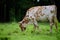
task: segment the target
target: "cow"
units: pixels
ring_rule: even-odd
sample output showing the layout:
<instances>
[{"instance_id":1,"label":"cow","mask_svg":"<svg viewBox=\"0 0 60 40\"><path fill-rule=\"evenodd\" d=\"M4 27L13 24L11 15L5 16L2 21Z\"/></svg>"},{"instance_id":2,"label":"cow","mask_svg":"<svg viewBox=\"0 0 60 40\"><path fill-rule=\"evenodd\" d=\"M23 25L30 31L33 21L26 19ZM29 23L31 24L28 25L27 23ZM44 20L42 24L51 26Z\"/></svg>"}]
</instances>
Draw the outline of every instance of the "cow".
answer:
<instances>
[{"instance_id":1,"label":"cow","mask_svg":"<svg viewBox=\"0 0 60 40\"><path fill-rule=\"evenodd\" d=\"M34 27L33 26L34 30L33 31L37 30L36 29L36 27L39 31L39 27L37 21L49 21L50 27L50 32L52 32L52 27L54 23L57 31L58 27L57 26L57 16L56 18L57 14L56 16L57 12L57 8L56 5L49 5L47 6L38 6L32 7L28 9L25 16L22 21L19 22L19 27L21 28L21 32L22 31L26 30L26 26L29 22L33 23Z\"/></svg>"}]
</instances>

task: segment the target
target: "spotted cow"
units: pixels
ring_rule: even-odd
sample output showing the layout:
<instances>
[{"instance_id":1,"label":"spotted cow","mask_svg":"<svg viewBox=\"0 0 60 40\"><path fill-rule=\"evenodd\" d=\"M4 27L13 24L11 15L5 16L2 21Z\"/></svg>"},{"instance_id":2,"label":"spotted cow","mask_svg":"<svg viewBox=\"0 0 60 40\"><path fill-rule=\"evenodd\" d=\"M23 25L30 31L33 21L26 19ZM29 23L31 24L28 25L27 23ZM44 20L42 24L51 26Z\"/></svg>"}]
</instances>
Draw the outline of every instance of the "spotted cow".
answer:
<instances>
[{"instance_id":1,"label":"spotted cow","mask_svg":"<svg viewBox=\"0 0 60 40\"><path fill-rule=\"evenodd\" d=\"M57 7L54 5L49 5L47 6L39 6L31 7L31 8L27 10L26 14L22 21L19 22L19 26L23 32L26 28L26 25L30 22L34 24L34 30L33 30L34 32L36 28L39 29L39 27L37 21L49 21L50 25L50 32L52 32L52 27L54 23L56 27L56 31L57 29L57 20L56 16L57 12Z\"/></svg>"}]
</instances>

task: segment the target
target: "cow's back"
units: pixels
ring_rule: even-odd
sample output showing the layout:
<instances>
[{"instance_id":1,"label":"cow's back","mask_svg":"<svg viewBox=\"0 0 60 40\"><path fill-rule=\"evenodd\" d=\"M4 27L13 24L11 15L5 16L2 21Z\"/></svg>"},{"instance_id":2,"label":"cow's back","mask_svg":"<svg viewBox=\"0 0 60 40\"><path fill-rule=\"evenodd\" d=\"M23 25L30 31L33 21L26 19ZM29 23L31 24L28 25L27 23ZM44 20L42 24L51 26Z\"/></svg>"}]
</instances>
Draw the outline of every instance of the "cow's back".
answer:
<instances>
[{"instance_id":1,"label":"cow's back","mask_svg":"<svg viewBox=\"0 0 60 40\"><path fill-rule=\"evenodd\" d=\"M37 20L46 21L48 20L46 19L50 19L52 16L56 15L56 6L54 5L51 5L47 6L39 6L33 7L27 10L26 16L30 19L33 18Z\"/></svg>"}]
</instances>

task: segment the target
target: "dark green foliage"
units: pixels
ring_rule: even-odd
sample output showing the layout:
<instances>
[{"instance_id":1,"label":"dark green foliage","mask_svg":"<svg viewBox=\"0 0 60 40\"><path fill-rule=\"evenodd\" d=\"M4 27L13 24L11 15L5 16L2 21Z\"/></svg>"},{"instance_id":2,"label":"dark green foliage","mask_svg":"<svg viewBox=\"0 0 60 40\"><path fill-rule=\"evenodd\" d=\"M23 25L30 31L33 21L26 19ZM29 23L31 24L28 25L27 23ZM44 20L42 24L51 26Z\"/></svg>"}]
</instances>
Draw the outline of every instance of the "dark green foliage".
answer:
<instances>
[{"instance_id":1,"label":"dark green foliage","mask_svg":"<svg viewBox=\"0 0 60 40\"><path fill-rule=\"evenodd\" d=\"M26 13L27 9L28 9L34 6L46 5L50 5L55 4L58 6L58 15L57 13L58 16L57 16L60 21L60 19L59 14L60 16L59 12L60 6L57 5L59 5L60 2L56 0L40 0L38 3L37 0L3 0L1 1L0 2L0 6L1 4L0 9L0 22L11 22L9 21L13 22L11 21L17 21L15 22L21 21L24 17Z\"/></svg>"},{"instance_id":2,"label":"dark green foliage","mask_svg":"<svg viewBox=\"0 0 60 40\"><path fill-rule=\"evenodd\" d=\"M15 9L15 15L16 21L19 21L23 19L26 13L26 10L31 7L35 5L32 3L32 0L20 0L22 1L18 1L16 4Z\"/></svg>"},{"instance_id":3,"label":"dark green foliage","mask_svg":"<svg viewBox=\"0 0 60 40\"><path fill-rule=\"evenodd\" d=\"M19 0L16 2L15 9L15 15L16 21L21 21L24 17L26 13L27 9L28 9L34 6L43 5L48 5L53 4L52 2L51 4L52 0L51 1L47 0L41 0L38 4L37 0L20 0L19 2ZM49 3L49 2L50 2L51 3Z\"/></svg>"}]
</instances>

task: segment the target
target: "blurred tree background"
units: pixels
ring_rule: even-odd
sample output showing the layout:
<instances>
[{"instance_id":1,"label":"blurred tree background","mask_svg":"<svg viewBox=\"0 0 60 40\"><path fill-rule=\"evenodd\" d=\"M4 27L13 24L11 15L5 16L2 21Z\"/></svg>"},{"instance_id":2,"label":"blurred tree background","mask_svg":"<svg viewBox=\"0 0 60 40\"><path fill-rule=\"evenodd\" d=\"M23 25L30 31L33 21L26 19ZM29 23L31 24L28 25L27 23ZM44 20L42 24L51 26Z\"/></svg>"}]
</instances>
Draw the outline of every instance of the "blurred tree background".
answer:
<instances>
[{"instance_id":1,"label":"blurred tree background","mask_svg":"<svg viewBox=\"0 0 60 40\"><path fill-rule=\"evenodd\" d=\"M47 5L51 5L56 4L57 8L58 13L57 11L57 17L60 22L60 1L58 0L0 0L0 22L14 22L12 21L16 22L21 21L24 17L26 13L26 10L34 6L38 6Z\"/></svg>"}]
</instances>

